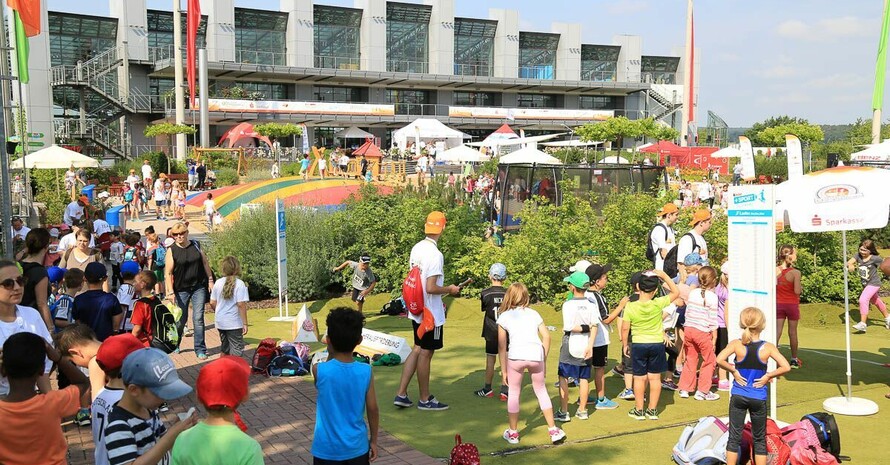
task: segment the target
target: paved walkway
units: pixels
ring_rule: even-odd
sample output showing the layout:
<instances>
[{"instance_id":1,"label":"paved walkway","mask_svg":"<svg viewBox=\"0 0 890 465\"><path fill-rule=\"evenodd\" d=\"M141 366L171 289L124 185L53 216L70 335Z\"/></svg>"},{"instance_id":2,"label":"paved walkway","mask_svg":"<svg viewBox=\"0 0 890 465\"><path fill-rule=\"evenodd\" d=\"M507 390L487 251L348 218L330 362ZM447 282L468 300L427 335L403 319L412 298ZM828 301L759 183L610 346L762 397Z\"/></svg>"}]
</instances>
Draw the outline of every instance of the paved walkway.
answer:
<instances>
[{"instance_id":1,"label":"paved walkway","mask_svg":"<svg viewBox=\"0 0 890 465\"><path fill-rule=\"evenodd\" d=\"M261 443L266 464L312 464L312 457L310 453L314 428L316 397L316 390L311 378L269 378L256 375L251 377L251 390L249 400L238 410L249 428L248 433ZM441 465L441 462L415 450L405 443L381 430L378 442L379 457L374 465ZM63 427L69 446L69 465L85 465L94 463L91 430L89 426L83 427L70 423ZM184 340L183 353L173 356L180 378L194 387L201 364L192 352L192 337ZM169 425L177 420L176 414L187 411L191 406L196 406L200 416L205 416L193 391L188 397L170 403L170 411L162 415L165 422ZM218 358L219 350L218 332L212 329L212 324L205 333L211 361ZM248 355L252 356L253 350L249 350Z\"/></svg>"}]
</instances>

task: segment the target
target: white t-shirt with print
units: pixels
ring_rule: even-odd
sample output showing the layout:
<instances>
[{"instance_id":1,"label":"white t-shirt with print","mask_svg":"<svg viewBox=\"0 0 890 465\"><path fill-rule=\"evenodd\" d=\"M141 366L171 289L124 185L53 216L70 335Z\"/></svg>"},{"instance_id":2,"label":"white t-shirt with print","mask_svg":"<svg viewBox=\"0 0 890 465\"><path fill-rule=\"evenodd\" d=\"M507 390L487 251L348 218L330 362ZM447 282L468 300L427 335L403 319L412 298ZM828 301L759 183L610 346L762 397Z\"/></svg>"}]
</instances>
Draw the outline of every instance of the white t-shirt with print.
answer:
<instances>
[{"instance_id":1,"label":"white t-shirt with print","mask_svg":"<svg viewBox=\"0 0 890 465\"><path fill-rule=\"evenodd\" d=\"M585 292L585 296L590 303L595 307L589 324L591 327L596 326L597 330L594 342L594 347L608 346L610 343L610 337L611 327L605 324L602 320L600 309L600 300L604 306L606 305L604 297L601 295L598 296L592 291ZM608 313L609 309L606 307L604 312Z\"/></svg>"},{"instance_id":2,"label":"white t-shirt with print","mask_svg":"<svg viewBox=\"0 0 890 465\"><path fill-rule=\"evenodd\" d=\"M95 465L110 465L110 463L104 439L104 431L105 427L108 423L108 417L113 407L122 397L123 393L123 389L114 389L105 387L99 393L93 401L91 405L91 427L95 450L94 454L95 460Z\"/></svg>"},{"instance_id":3,"label":"white t-shirt with print","mask_svg":"<svg viewBox=\"0 0 890 465\"><path fill-rule=\"evenodd\" d=\"M116 295L119 303L122 307L127 306L122 321L122 329L129 331L133 330L133 325L131 321L135 304L138 299L135 294L135 289L131 284L123 283L119 288Z\"/></svg>"},{"instance_id":4,"label":"white t-shirt with print","mask_svg":"<svg viewBox=\"0 0 890 465\"><path fill-rule=\"evenodd\" d=\"M436 285L442 287L444 282L444 255L438 250L436 241L428 237L414 245L410 253L409 269L415 265L420 268L422 285L424 292L424 303L433 315L436 326L444 325L446 319L443 298L442 294L430 294L426 292L428 277L436 276ZM416 315L409 313L408 317L418 323L422 323L422 314Z\"/></svg>"},{"instance_id":5,"label":"white t-shirt with print","mask_svg":"<svg viewBox=\"0 0 890 465\"><path fill-rule=\"evenodd\" d=\"M244 323L241 319L238 307L238 303L249 302L249 298L247 286L240 279L234 278L236 281L233 294L233 298L227 300L223 296L223 289L227 280L234 279L230 277L224 277L214 283L211 293L210 299L217 302L215 313L215 325L218 330L228 330L243 329Z\"/></svg>"},{"instance_id":6,"label":"white t-shirt with print","mask_svg":"<svg viewBox=\"0 0 890 465\"><path fill-rule=\"evenodd\" d=\"M46 340L50 344L54 343L43 319L38 311L31 307L22 306L16 305L16 317L14 321L10 322L0 321L0 348L5 343L8 338L17 333L27 332L35 334ZM0 376L0 397L8 395L9 390L8 379L4 376ZM47 357L45 360L45 369L44 373L49 373L53 364Z\"/></svg>"},{"instance_id":7,"label":"white t-shirt with print","mask_svg":"<svg viewBox=\"0 0 890 465\"><path fill-rule=\"evenodd\" d=\"M166 192L163 180L159 179L154 183L154 200L158 201L162 201L166 200Z\"/></svg>"},{"instance_id":8,"label":"white t-shirt with print","mask_svg":"<svg viewBox=\"0 0 890 465\"><path fill-rule=\"evenodd\" d=\"M73 201L66 206L63 217L65 223L69 225L73 224L73 220L82 218L84 215L84 207L80 206L77 201Z\"/></svg>"},{"instance_id":9,"label":"white t-shirt with print","mask_svg":"<svg viewBox=\"0 0 890 465\"><path fill-rule=\"evenodd\" d=\"M649 239L655 252L655 260L654 265L656 270L664 270L664 259L661 253L661 249L665 249L670 250L676 243L676 234L672 227L659 223L664 226L663 228L659 226L654 227L650 235Z\"/></svg>"},{"instance_id":10,"label":"white t-shirt with print","mask_svg":"<svg viewBox=\"0 0 890 465\"><path fill-rule=\"evenodd\" d=\"M544 361L544 350L542 341L540 340L538 328L543 323L543 319L535 310L525 307L519 307L504 312L497 318L497 324L509 334L509 344L507 356L509 360L536 361Z\"/></svg>"}]
</instances>

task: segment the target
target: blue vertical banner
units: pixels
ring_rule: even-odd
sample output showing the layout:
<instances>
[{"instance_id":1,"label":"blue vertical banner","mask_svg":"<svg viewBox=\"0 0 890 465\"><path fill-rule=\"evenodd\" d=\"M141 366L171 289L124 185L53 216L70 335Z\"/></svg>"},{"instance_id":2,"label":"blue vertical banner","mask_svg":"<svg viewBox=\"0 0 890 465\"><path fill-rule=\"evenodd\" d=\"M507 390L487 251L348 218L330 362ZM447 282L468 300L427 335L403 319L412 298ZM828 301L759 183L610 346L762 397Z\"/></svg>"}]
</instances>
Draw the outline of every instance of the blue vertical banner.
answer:
<instances>
[{"instance_id":1,"label":"blue vertical banner","mask_svg":"<svg viewBox=\"0 0 890 465\"><path fill-rule=\"evenodd\" d=\"M279 316L271 318L270 321L289 321L293 319L289 315L288 300L287 261L286 236L286 212L283 200L279 198L275 201L276 221L277 247L278 277Z\"/></svg>"}]
</instances>

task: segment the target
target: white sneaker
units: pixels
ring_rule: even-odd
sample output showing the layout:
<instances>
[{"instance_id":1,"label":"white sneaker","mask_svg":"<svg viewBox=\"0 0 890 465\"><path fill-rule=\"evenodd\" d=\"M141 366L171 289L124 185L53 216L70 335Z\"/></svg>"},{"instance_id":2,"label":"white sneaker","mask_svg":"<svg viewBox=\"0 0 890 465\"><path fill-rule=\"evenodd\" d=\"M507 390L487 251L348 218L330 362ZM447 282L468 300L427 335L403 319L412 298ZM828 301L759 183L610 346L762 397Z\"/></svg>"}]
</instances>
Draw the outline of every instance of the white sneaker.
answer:
<instances>
[{"instance_id":1,"label":"white sneaker","mask_svg":"<svg viewBox=\"0 0 890 465\"><path fill-rule=\"evenodd\" d=\"M549 433L552 443L557 443L565 439L566 435L564 431L557 427L549 429Z\"/></svg>"},{"instance_id":2,"label":"white sneaker","mask_svg":"<svg viewBox=\"0 0 890 465\"><path fill-rule=\"evenodd\" d=\"M720 399L720 395L716 393L712 392L704 393L700 391L697 391L694 397L695 400L704 401L715 401Z\"/></svg>"},{"instance_id":3,"label":"white sneaker","mask_svg":"<svg viewBox=\"0 0 890 465\"><path fill-rule=\"evenodd\" d=\"M867 328L867 326L866 322L862 321L858 323L854 325L853 324L853 329L860 332L866 332Z\"/></svg>"},{"instance_id":4,"label":"white sneaker","mask_svg":"<svg viewBox=\"0 0 890 465\"><path fill-rule=\"evenodd\" d=\"M586 420L589 418L588 411L579 409L574 416L580 420Z\"/></svg>"},{"instance_id":5,"label":"white sneaker","mask_svg":"<svg viewBox=\"0 0 890 465\"><path fill-rule=\"evenodd\" d=\"M518 431L508 429L503 432L503 438L510 444L519 444L519 436Z\"/></svg>"},{"instance_id":6,"label":"white sneaker","mask_svg":"<svg viewBox=\"0 0 890 465\"><path fill-rule=\"evenodd\" d=\"M689 398L689 392L687 391L680 390L679 393L679 397L682 398Z\"/></svg>"},{"instance_id":7,"label":"white sneaker","mask_svg":"<svg viewBox=\"0 0 890 465\"><path fill-rule=\"evenodd\" d=\"M885 318L885 329L886 327L889 331L890 329L890 316L889 316Z\"/></svg>"}]
</instances>

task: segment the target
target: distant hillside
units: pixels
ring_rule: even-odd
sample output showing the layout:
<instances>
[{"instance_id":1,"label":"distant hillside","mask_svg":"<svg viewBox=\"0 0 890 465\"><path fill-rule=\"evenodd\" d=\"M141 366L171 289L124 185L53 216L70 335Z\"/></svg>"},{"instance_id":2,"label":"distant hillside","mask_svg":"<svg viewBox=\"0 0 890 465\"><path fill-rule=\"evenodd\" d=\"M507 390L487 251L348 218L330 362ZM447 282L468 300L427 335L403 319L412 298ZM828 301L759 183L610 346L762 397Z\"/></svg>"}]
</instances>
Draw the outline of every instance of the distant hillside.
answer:
<instances>
[{"instance_id":1,"label":"distant hillside","mask_svg":"<svg viewBox=\"0 0 890 465\"><path fill-rule=\"evenodd\" d=\"M825 135L825 141L844 140L846 137L847 132L854 126L850 124L844 125L820 125ZM734 142L738 140L738 136L743 134L751 128L728 128L728 140Z\"/></svg>"}]
</instances>

